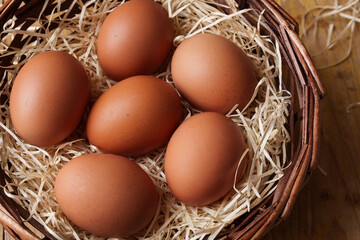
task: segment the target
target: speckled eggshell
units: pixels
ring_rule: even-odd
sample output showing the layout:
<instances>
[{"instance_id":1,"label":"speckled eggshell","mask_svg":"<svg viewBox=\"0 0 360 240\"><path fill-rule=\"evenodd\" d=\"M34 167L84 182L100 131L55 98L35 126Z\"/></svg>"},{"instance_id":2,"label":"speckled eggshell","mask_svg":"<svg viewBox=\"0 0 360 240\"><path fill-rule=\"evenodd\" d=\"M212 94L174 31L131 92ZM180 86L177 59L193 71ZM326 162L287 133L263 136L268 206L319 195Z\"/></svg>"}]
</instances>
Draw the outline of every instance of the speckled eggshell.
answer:
<instances>
[{"instance_id":1,"label":"speckled eggshell","mask_svg":"<svg viewBox=\"0 0 360 240\"><path fill-rule=\"evenodd\" d=\"M64 166L57 175L55 183L55 193L56 199L62 210L65 214L75 225L96 235L104 237L126 237L139 231L147 226L153 218L156 212L158 205L158 196L156 188L151 179L144 170L134 162L126 158L120 156L109 154L88 154L73 159Z\"/></svg>"},{"instance_id":2,"label":"speckled eggshell","mask_svg":"<svg viewBox=\"0 0 360 240\"><path fill-rule=\"evenodd\" d=\"M97 54L100 65L107 76L114 80L119 81L130 76L151 74L157 71L168 55L171 48L174 35L173 23L169 18L166 10L159 4L151 0L131 0L119 6L107 16L99 32L97 44Z\"/></svg>"},{"instance_id":3,"label":"speckled eggshell","mask_svg":"<svg viewBox=\"0 0 360 240\"><path fill-rule=\"evenodd\" d=\"M183 122L174 133L170 140L166 151L165 160L165 172L167 183L175 197L182 202L186 204L198 206L209 204L223 197L232 187L235 180L236 169L246 146L242 133L232 120L222 114L214 112L205 112L193 116ZM238 176L241 176L246 165L247 158L243 159L238 170Z\"/></svg>"},{"instance_id":4,"label":"speckled eggshell","mask_svg":"<svg viewBox=\"0 0 360 240\"><path fill-rule=\"evenodd\" d=\"M37 55L28 61L20 70L13 84L10 96L10 116L15 129L22 139L34 145L41 146L50 146L60 142L70 135L75 129L81 120L86 107L90 92L90 83L88 79L86 71L79 61L72 56L64 52L56 51L49 51Z\"/></svg>"},{"instance_id":5,"label":"speckled eggshell","mask_svg":"<svg viewBox=\"0 0 360 240\"><path fill-rule=\"evenodd\" d=\"M184 98L197 108L203 111L213 111L223 113L227 113L237 104L239 104L238 109L242 110L251 99L257 84L256 74L250 60L241 49L233 42L221 36L207 33L205 34L198 34L183 41L176 49L172 59L171 68L172 76L176 87Z\"/></svg>"},{"instance_id":6,"label":"speckled eggshell","mask_svg":"<svg viewBox=\"0 0 360 240\"><path fill-rule=\"evenodd\" d=\"M133 156L143 154L155 149L166 144L171 135L178 125L180 121L182 113L182 104L179 96L171 85L161 79L151 76L134 76L126 79L116 84L100 96L91 109L88 119L86 128L89 141L104 152L106 152L128 156Z\"/></svg>"}]
</instances>

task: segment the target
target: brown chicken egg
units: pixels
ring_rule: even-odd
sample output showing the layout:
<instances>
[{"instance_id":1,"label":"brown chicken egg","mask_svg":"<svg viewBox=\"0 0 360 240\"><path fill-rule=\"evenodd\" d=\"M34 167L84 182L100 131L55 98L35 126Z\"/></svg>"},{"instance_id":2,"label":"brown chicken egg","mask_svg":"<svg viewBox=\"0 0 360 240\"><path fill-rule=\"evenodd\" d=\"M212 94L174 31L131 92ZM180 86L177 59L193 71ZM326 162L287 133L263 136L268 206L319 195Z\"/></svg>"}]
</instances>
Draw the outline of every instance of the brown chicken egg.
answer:
<instances>
[{"instance_id":1,"label":"brown chicken egg","mask_svg":"<svg viewBox=\"0 0 360 240\"><path fill-rule=\"evenodd\" d=\"M214 111L226 114L238 103L238 109L242 110L250 100L254 92L257 82L255 72L251 62L241 49L233 42L221 36L206 33L196 35L185 40L177 47L173 56L171 66L172 77L176 87L182 96L198 109L205 111Z\"/></svg>"},{"instance_id":2,"label":"brown chicken egg","mask_svg":"<svg viewBox=\"0 0 360 240\"><path fill-rule=\"evenodd\" d=\"M143 154L155 149L165 144L168 140L180 121L182 113L182 104L179 96L173 87L166 82L158 78L151 76L134 76L126 79L116 84L100 96L93 106L89 114L86 128L89 141L103 151L122 155L131 156Z\"/></svg>"},{"instance_id":3,"label":"brown chicken egg","mask_svg":"<svg viewBox=\"0 0 360 240\"><path fill-rule=\"evenodd\" d=\"M177 199L184 203L199 206L205 205L213 202L224 196L232 187L235 180L235 176L239 161L246 148L246 145L242 133L232 120L222 114L214 112L205 112L193 116L183 122L174 133L170 140L166 151L165 160L165 171L166 179L171 191ZM241 176L246 165L246 158L244 158L241 163L238 169L238 177Z\"/></svg>"},{"instance_id":4,"label":"brown chicken egg","mask_svg":"<svg viewBox=\"0 0 360 240\"><path fill-rule=\"evenodd\" d=\"M158 205L158 196L156 188L151 179L144 170L134 162L126 158L117 155L107 154L88 154L73 159L64 166L57 175L55 183L55 193L56 199L65 215L76 225L96 235L104 237L126 237L137 232L147 226L153 218L156 212Z\"/></svg>"},{"instance_id":5,"label":"brown chicken egg","mask_svg":"<svg viewBox=\"0 0 360 240\"><path fill-rule=\"evenodd\" d=\"M173 23L169 18L166 10L159 4L151 0L131 0L121 5L107 16L99 32L97 46L97 54L100 65L107 76L117 81L119 81L130 76L151 74L157 71L168 55L171 48L174 35Z\"/></svg>"},{"instance_id":6,"label":"brown chicken egg","mask_svg":"<svg viewBox=\"0 0 360 240\"><path fill-rule=\"evenodd\" d=\"M85 70L79 61L72 56L64 52L56 51L50 51L39 54L28 61L21 69L16 77L11 91L10 100L10 116L15 129L22 139L34 145L41 146L50 146L63 140L72 133L79 123L85 110L90 92L90 84Z\"/></svg>"}]
</instances>

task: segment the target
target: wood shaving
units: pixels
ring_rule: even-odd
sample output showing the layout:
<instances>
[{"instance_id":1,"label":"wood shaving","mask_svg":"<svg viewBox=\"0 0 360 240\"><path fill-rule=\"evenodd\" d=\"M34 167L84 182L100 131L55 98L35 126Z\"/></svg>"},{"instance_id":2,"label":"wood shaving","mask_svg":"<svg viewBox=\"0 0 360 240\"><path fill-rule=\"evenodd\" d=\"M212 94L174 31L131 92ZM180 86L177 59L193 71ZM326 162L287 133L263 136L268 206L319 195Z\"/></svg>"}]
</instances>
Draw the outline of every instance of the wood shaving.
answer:
<instances>
[{"instance_id":1,"label":"wood shaving","mask_svg":"<svg viewBox=\"0 0 360 240\"><path fill-rule=\"evenodd\" d=\"M344 4L339 4L338 0L334 0L334 5L317 6L308 10L303 17L301 22L302 36L303 39L309 38L312 41L316 41L316 38L319 33L319 28L320 24L325 24L325 26L327 37L326 46L316 53L312 54L312 56L316 61L316 57L326 57L327 53L337 45L344 43L347 47L346 51L344 51L344 55L334 62L326 65L315 67L319 70L330 68L338 65L346 61L350 56L352 51L354 36L356 32L357 23L360 23L360 0L347 0ZM347 106L346 111L349 114L353 108L360 106L360 102L356 102ZM336 28L342 29L341 31L335 32ZM312 33L312 37L309 36L311 31ZM340 25L345 23L345 27Z\"/></svg>"},{"instance_id":2,"label":"wood shaving","mask_svg":"<svg viewBox=\"0 0 360 240\"><path fill-rule=\"evenodd\" d=\"M248 147L246 153L252 161L247 167L245 179L219 201L203 207L188 206L176 200L167 186L164 171L164 159L165 147L133 159L150 175L158 189L161 204L151 224L143 230L130 238L134 239L213 239L225 228L230 228L233 221L247 212L275 191L278 181L283 175L283 170L287 165L286 145L291 139L286 128L291 95L282 87L282 62L278 43L272 41L269 36L259 35L263 20L260 16L258 26L253 26L245 19L250 9L236 10L236 1L228 0L230 15L225 14L218 9L223 6L211 0L192 1L188 0L161 0L160 2L167 10L174 23L176 36L174 46L178 45L185 39L199 33L208 32L224 36L240 46L254 63L259 81L252 100L243 111L233 110L226 115L233 120L244 133ZM73 158L81 155L99 152L97 148L89 144L84 135L86 116L76 131L62 143L48 148L39 148L25 142L17 136L11 123L7 101L1 104L0 141L1 167L13 181L4 187L6 194L28 210L33 218L40 222L52 234L59 239L101 239L72 225L60 209L56 201L53 188L56 175L63 166ZM107 14L123 2L91 0L85 3L79 0L74 0L69 8L80 8L81 12L71 19L65 15L58 19L61 0L46 21L39 18L37 22L25 32L14 27L14 19L9 20L5 25L1 43L3 56L16 53L12 66L7 69L7 78L2 78L1 98L9 99L11 86L20 67L36 54L51 50L65 51L77 58L85 67L92 84L91 102L95 101L99 95L116 83L104 75L97 61L96 50L96 41L101 25ZM22 49L9 49L8 44L16 34L36 37L36 41L32 43L28 42ZM165 69L154 75L172 84L169 61ZM187 118L199 112L183 100L184 110L188 113ZM48 30L49 22L55 22L60 26L53 30ZM34 32L40 28L44 29L45 33Z\"/></svg>"},{"instance_id":3,"label":"wood shaving","mask_svg":"<svg viewBox=\"0 0 360 240\"><path fill-rule=\"evenodd\" d=\"M352 51L352 46L354 38L354 34L356 33L356 23L360 22L360 0L347 0L344 4L339 4L338 0L334 0L334 4L332 5L317 6L308 10L302 18L301 25L301 36L303 40L313 42L318 42L317 38L320 33L319 25L326 30L327 38L326 45L319 51L313 53L312 56L315 62L317 57L326 57L326 54L337 45L341 43L345 43L347 48L344 52L344 55L340 57L334 62L321 66L322 65L316 66L318 70L324 69L336 66L348 59ZM309 47L312 47L310 42Z\"/></svg>"}]
</instances>

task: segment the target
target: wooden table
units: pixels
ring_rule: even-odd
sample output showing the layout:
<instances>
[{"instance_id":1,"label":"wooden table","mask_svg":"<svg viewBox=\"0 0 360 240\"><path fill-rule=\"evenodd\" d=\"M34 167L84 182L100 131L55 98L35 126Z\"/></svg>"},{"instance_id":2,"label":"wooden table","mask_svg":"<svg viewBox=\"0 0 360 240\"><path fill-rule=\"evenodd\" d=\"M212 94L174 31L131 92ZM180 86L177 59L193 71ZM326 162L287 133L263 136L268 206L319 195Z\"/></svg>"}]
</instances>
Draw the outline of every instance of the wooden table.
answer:
<instances>
[{"instance_id":1,"label":"wooden table","mask_svg":"<svg viewBox=\"0 0 360 240\"><path fill-rule=\"evenodd\" d=\"M300 194L296 204L289 218L271 231L264 239L269 240L360 240L360 106L351 108L349 114L346 110L349 105L360 100L360 23L358 23L353 43L353 49L349 58L340 65L318 71L327 90L327 95L322 102L322 117L321 144L319 166L326 172L326 176L319 170L315 171L310 181ZM298 22L307 10L317 5L332 5L335 0L277 0ZM343 41L332 51L315 59L317 66L324 66L343 56L347 46L347 41ZM320 45L327 39L324 35L315 41L307 41L306 43L311 53L318 50ZM12 239L8 233L0 226L0 239ZM335 29L340 30L345 26L342 22L335 23Z\"/></svg>"}]
</instances>

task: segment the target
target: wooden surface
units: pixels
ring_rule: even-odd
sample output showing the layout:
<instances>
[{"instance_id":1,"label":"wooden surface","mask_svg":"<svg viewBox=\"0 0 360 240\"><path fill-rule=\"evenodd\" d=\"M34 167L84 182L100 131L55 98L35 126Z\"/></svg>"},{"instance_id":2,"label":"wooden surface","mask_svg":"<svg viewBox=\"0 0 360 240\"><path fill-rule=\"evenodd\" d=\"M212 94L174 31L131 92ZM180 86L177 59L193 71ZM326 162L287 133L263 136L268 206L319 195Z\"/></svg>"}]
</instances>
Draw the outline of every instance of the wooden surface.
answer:
<instances>
[{"instance_id":1,"label":"wooden surface","mask_svg":"<svg viewBox=\"0 0 360 240\"><path fill-rule=\"evenodd\" d=\"M352 53L349 59L337 66L318 71L327 90L327 95L322 104L322 117L321 144L319 165L326 172L325 176L321 171L317 170L300 194L290 217L275 228L263 239L268 240L360 240L360 106L352 108L348 114L346 109L350 104L360 101L360 23L357 24ZM277 0L298 22L307 10L316 5L332 5L335 0ZM315 58L317 66L324 66L343 56L347 48L348 41L344 40L334 50ZM310 40L306 41L307 46L313 54L320 49L326 39L326 35L322 35L314 41ZM0 226L0 239L12 239L6 231ZM343 22L336 22L335 29L340 30L345 27Z\"/></svg>"}]
</instances>

